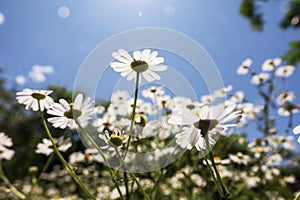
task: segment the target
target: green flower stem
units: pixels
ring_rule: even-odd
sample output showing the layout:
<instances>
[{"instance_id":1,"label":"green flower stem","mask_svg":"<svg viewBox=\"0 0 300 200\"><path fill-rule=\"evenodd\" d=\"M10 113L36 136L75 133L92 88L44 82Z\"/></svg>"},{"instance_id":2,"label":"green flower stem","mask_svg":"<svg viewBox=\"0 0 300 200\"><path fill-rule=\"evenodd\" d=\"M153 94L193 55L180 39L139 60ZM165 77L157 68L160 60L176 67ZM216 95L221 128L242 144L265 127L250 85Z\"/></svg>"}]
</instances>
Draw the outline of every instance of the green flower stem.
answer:
<instances>
[{"instance_id":1,"label":"green flower stem","mask_svg":"<svg viewBox=\"0 0 300 200\"><path fill-rule=\"evenodd\" d=\"M30 199L28 198L30 197L32 192L38 184L40 180L43 173L45 173L45 172L49 166L54 156L54 152L53 151L49 157L48 157L47 161L42 170L37 179L36 179L35 175L34 177L32 183L33 181L33 185L31 189L28 193L27 195L26 193L26 199Z\"/></svg>"},{"instance_id":2,"label":"green flower stem","mask_svg":"<svg viewBox=\"0 0 300 200\"><path fill-rule=\"evenodd\" d=\"M131 136L132 138L133 132L134 121L136 110L136 106L138 94L138 88L140 76L140 73L137 72L136 76L136 80L135 91L133 107L132 114L131 122L130 127L129 135L128 140L126 146L125 154L123 159L125 160L130 144Z\"/></svg>"},{"instance_id":3,"label":"green flower stem","mask_svg":"<svg viewBox=\"0 0 300 200\"><path fill-rule=\"evenodd\" d=\"M155 183L150 193L150 197L151 196L153 192L154 192L156 188L159 184L159 182L160 182L162 178L164 173L164 169L161 169L160 172L159 176L155 182Z\"/></svg>"},{"instance_id":4,"label":"green flower stem","mask_svg":"<svg viewBox=\"0 0 300 200\"><path fill-rule=\"evenodd\" d=\"M219 185L214 173L212 168L211 168L210 164L206 158L204 158L204 160L206 164L208 167L210 173L213 178L214 181L218 191L220 195L221 197L222 195L222 190L220 186L221 185Z\"/></svg>"},{"instance_id":5,"label":"green flower stem","mask_svg":"<svg viewBox=\"0 0 300 200\"><path fill-rule=\"evenodd\" d=\"M2 167L2 161L0 158L0 177L10 190L11 191L17 196L21 199L26 199L26 196L11 184L9 180L5 174Z\"/></svg>"},{"instance_id":6,"label":"green flower stem","mask_svg":"<svg viewBox=\"0 0 300 200\"><path fill-rule=\"evenodd\" d=\"M223 195L224 199L230 199L230 195L226 188L220 175L215 163L212 151L209 152L209 157L212 163L213 168L216 174L218 183L219 183L222 190Z\"/></svg>"},{"instance_id":7,"label":"green flower stem","mask_svg":"<svg viewBox=\"0 0 300 200\"><path fill-rule=\"evenodd\" d=\"M40 101L38 101L39 110L42 120L43 125L46 132L51 142L55 153L64 166L70 174L75 181L82 189L85 193L90 199L96 200L96 197L89 192L89 191L76 174L69 164L68 164L59 151L49 130L47 125L43 114L40 108Z\"/></svg>"},{"instance_id":8,"label":"green flower stem","mask_svg":"<svg viewBox=\"0 0 300 200\"><path fill-rule=\"evenodd\" d=\"M117 155L121 161L124 166L126 167L133 179L136 183L139 189L142 193L145 198L145 199L150 200L150 199L148 195L145 191L142 186L137 179L134 173L128 166L119 153L118 149L115 146L115 148Z\"/></svg>"},{"instance_id":9,"label":"green flower stem","mask_svg":"<svg viewBox=\"0 0 300 200\"><path fill-rule=\"evenodd\" d=\"M43 168L37 179L37 184L39 182L43 173L45 173L45 172L48 168L54 156L54 153L52 153L48 158L46 163Z\"/></svg>"},{"instance_id":10,"label":"green flower stem","mask_svg":"<svg viewBox=\"0 0 300 200\"><path fill-rule=\"evenodd\" d=\"M300 193L298 193L294 199L295 200L300 200Z\"/></svg>"},{"instance_id":11,"label":"green flower stem","mask_svg":"<svg viewBox=\"0 0 300 200\"><path fill-rule=\"evenodd\" d=\"M110 175L116 187L121 199L124 200L122 193L120 189L117 181L115 180L114 175L112 170L109 166L109 163L106 158L103 152L100 147L96 144L92 137L90 136L88 132L86 132L84 128L83 128L80 123L76 118L75 121L79 128L84 134L87 138L97 150L103 159L106 166L108 166L109 172Z\"/></svg>"}]
</instances>

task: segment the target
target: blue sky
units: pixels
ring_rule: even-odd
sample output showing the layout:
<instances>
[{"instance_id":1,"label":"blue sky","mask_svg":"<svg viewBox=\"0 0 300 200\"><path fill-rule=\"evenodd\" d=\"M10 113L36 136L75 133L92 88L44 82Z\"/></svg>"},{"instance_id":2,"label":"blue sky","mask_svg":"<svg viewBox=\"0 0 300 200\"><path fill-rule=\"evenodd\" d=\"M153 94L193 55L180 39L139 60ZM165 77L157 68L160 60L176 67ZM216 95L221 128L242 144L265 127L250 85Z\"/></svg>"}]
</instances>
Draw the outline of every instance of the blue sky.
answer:
<instances>
[{"instance_id":1,"label":"blue sky","mask_svg":"<svg viewBox=\"0 0 300 200\"><path fill-rule=\"evenodd\" d=\"M81 1L61 0L45 1L37 0L17 1L0 0L0 11L4 17L4 21L0 26L0 66L5 69L5 74L11 85L15 85L15 76L20 75L25 76L27 81L24 85L15 87L22 88L26 87L37 88L45 88L49 83L62 85L72 89L76 74L81 64L92 49L111 36L134 28L151 27L161 27L175 30L187 35L203 46L216 64L221 73L225 85L232 84L235 90L244 90L252 101L259 103L259 99L254 95L255 88L251 86L249 77L238 76L235 71L244 59L248 57L254 61L253 68L259 70L264 59L282 56L287 49L289 41L300 38L299 32L292 30L283 31L278 28L278 23L284 13L284 3L277 1L273 1L263 4L261 8L265 14L266 24L264 31L259 33L252 31L248 21L239 15L239 1L197 0L189 0L185 1L177 0L146 0L93 0ZM43 82L34 82L28 75L34 65L52 65L55 73L46 74L47 81ZM286 88L295 92L297 97L300 93L298 78L300 71L296 70L294 74L287 82ZM65 18L58 15L58 10L62 7L69 8L69 16ZM296 124L300 123L299 114L295 118ZM176 64L176 61L169 60L169 64ZM63 14L67 15L66 10L62 9ZM299 102L299 97L295 101Z\"/></svg>"}]
</instances>

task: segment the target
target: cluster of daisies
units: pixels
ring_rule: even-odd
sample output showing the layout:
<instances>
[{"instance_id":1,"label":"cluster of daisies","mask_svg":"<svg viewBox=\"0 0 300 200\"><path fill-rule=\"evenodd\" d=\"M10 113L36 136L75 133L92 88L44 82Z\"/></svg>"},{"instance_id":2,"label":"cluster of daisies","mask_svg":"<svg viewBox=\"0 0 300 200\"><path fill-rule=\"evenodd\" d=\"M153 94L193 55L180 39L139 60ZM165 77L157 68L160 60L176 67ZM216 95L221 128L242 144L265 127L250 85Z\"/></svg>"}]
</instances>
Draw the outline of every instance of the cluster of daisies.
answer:
<instances>
[{"instance_id":1,"label":"cluster of daisies","mask_svg":"<svg viewBox=\"0 0 300 200\"><path fill-rule=\"evenodd\" d=\"M47 119L56 128L64 128L68 127L73 129L79 126L84 127L89 124L95 127L99 134L99 139L105 142L103 149L109 147L109 145L122 146L125 142L131 128L131 122L133 119L134 125L132 136L136 138L157 137L162 140L175 136L176 142L181 148L190 149L194 147L200 151L211 148L215 145L220 135L226 135L227 129L245 124L248 119L254 119L263 108L250 103L243 103L244 95L242 91L237 92L229 98L221 103L215 103L226 97L226 94L232 90L232 85L216 91L212 94L202 96L200 102L184 97L172 97L164 92L164 87L151 87L140 92L144 98L136 99L135 112L135 116L131 120L135 99L129 96L128 91L116 91L112 94L109 106L106 109L102 106L94 103L89 97L85 98L83 94L79 93L71 104L61 98L57 104L49 95L53 92L48 90L37 90L25 89L17 94L17 99L20 104L24 104L27 109L44 111L45 108L48 114L54 116ZM148 49L141 51L137 50L133 52L133 56L123 49L120 49L111 55L119 62L112 62L111 67L129 80L142 81L138 78L141 74L145 80L150 82L161 78L156 72L166 70L168 66L161 64L165 61L162 57L158 57L157 51L152 51ZM245 74L251 71L252 81L253 84L262 84L268 80L270 76L287 77L291 75L294 68L290 66L277 67L282 63L280 58L266 60L262 66L262 73L258 74L252 71L250 67L252 63L251 59L246 59L237 71L240 74ZM285 91L277 97L277 103L284 109L286 104L294 100L295 96L292 92ZM50 151L46 146L50 147L50 143L45 141L39 145L47 150L48 155ZM284 110L281 112L291 112Z\"/></svg>"},{"instance_id":2,"label":"cluster of daisies","mask_svg":"<svg viewBox=\"0 0 300 200\"><path fill-rule=\"evenodd\" d=\"M270 58L264 61L261 67L261 71L262 72L258 73L251 68L252 62L251 58L246 58L238 68L236 72L240 75L245 75L249 73L251 76L251 83L257 86L260 95L271 102L275 98L274 104L276 104L278 109L277 110L278 115L283 116L291 116L294 114L299 112L300 106L292 101L297 97L293 91L282 91L281 92L282 85L276 85L277 81L276 78L282 83L289 77L292 75L295 69L295 66L287 65L282 65L282 58ZM296 134L300 133L299 126L292 131ZM298 143L300 140L298 138ZM279 94L278 91L281 91Z\"/></svg>"}]
</instances>

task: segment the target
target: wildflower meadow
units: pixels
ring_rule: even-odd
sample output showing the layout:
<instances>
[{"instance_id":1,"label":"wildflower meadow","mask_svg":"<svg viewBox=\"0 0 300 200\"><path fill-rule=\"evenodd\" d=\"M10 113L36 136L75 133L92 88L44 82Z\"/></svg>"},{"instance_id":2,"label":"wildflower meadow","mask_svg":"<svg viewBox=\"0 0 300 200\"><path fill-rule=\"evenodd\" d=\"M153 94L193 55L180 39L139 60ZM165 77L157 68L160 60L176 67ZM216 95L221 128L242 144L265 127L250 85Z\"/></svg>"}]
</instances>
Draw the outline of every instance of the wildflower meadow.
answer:
<instances>
[{"instance_id":1,"label":"wildflower meadow","mask_svg":"<svg viewBox=\"0 0 300 200\"><path fill-rule=\"evenodd\" d=\"M36 200L51 199L55 200L92 199L96 200L125 199L184 199L193 200L236 199L279 200L300 200L300 150L299 90L292 89L290 85L295 85L295 76L299 75L297 58L299 51L290 49L289 58L294 58L293 62L285 56L262 54L263 60L243 54L243 59L228 56L226 59L238 61L234 67L226 69L221 62L214 63L213 58L193 35L172 29L161 27L140 27L112 35L91 48L75 69L76 73L71 87L46 80L50 76L61 76L65 80L72 79L71 70L62 67L63 74L55 74L52 66L34 65L28 75L35 84L26 83L26 77L20 74L14 78L16 84L12 84L5 68L0 72L0 199L11 200L17 199ZM261 29L264 24L246 11L256 1L241 1L240 10L242 16L248 18L255 29ZM57 11L58 18L66 24L75 15L78 8L65 6L60 6ZM163 9L167 17L176 16L175 8L171 3ZM0 33L10 19L2 14L2 26L0 22ZM292 17L291 24L297 28L300 20ZM223 78L227 69L233 82ZM146 12L139 11L138 15L141 19ZM6 60L0 55L0 64ZM176 7L176 12L180 13L180 7ZM300 1L290 1L298 5ZM235 80L242 80L240 85Z\"/></svg>"}]
</instances>

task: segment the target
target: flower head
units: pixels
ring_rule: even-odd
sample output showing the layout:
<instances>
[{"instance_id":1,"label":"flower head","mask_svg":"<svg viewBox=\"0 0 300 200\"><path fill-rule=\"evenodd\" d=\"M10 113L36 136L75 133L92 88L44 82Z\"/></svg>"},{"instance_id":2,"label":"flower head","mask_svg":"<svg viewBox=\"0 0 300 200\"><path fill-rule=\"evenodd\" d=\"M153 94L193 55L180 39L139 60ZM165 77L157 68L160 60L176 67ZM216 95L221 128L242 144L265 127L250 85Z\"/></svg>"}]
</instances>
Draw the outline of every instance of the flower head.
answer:
<instances>
[{"instance_id":1,"label":"flower head","mask_svg":"<svg viewBox=\"0 0 300 200\"><path fill-rule=\"evenodd\" d=\"M286 65L288 66L283 66L277 69L275 73L276 76L281 77L287 78L288 77L292 75L295 69L295 67L294 66Z\"/></svg>"},{"instance_id":2,"label":"flower head","mask_svg":"<svg viewBox=\"0 0 300 200\"><path fill-rule=\"evenodd\" d=\"M69 104L66 100L62 99L59 100L59 103L54 103L51 108L47 111L48 114L56 116L48 119L49 122L52 123L55 128L60 128L64 129L68 126L72 129L77 127L76 121L79 122L82 127L86 127L88 120L93 113L94 115L95 109L92 105L93 102L91 102L89 97L84 100L83 101L83 96L80 92L76 97L74 101L74 103Z\"/></svg>"},{"instance_id":3,"label":"flower head","mask_svg":"<svg viewBox=\"0 0 300 200\"><path fill-rule=\"evenodd\" d=\"M53 152L52 145L51 141L48 139L44 138L42 141L42 143L38 143L37 148L35 151L35 153L39 154L43 154L47 156L48 156ZM55 143L57 146L58 150L62 152L66 152L72 145L70 138L65 139L62 135L60 138L56 139L54 138Z\"/></svg>"},{"instance_id":4,"label":"flower head","mask_svg":"<svg viewBox=\"0 0 300 200\"><path fill-rule=\"evenodd\" d=\"M269 79L270 75L271 74L265 73L259 73L261 74L257 74L252 77L251 82L253 85L258 85L264 82Z\"/></svg>"},{"instance_id":5,"label":"flower head","mask_svg":"<svg viewBox=\"0 0 300 200\"><path fill-rule=\"evenodd\" d=\"M6 133L0 132L0 159L2 159L11 160L11 159L13 156L15 152L12 150L7 148L7 147L11 147L13 144L11 138L9 138L9 137L4 134Z\"/></svg>"},{"instance_id":6,"label":"flower head","mask_svg":"<svg viewBox=\"0 0 300 200\"><path fill-rule=\"evenodd\" d=\"M277 104L281 105L287 102L292 102L295 98L295 96L293 92L285 91L283 92L278 96L276 100Z\"/></svg>"},{"instance_id":7,"label":"flower head","mask_svg":"<svg viewBox=\"0 0 300 200\"><path fill-rule=\"evenodd\" d=\"M126 77L129 81L135 78L136 77L136 73L140 73L144 77L146 81L151 82L155 80L160 80L161 77L154 71L164 71L168 68L167 67L166 65L162 65L160 64L164 62L164 58L160 57L157 57L158 53L157 51L152 51L152 53L150 49L145 49L142 51L137 50L133 52L133 58L126 50L122 49L120 49L116 52L112 52L112 56L120 62L114 62L110 63L111 67L117 72L121 72L121 76Z\"/></svg>"},{"instance_id":8,"label":"flower head","mask_svg":"<svg viewBox=\"0 0 300 200\"><path fill-rule=\"evenodd\" d=\"M236 72L238 73L236 74L243 75L244 75L248 73L249 72L249 68L252 63L252 60L249 58L247 58L247 59L243 61L243 62L238 68Z\"/></svg>"},{"instance_id":9,"label":"flower head","mask_svg":"<svg viewBox=\"0 0 300 200\"><path fill-rule=\"evenodd\" d=\"M27 107L24 108L29 109L31 109L35 111L37 111L39 110L38 101L40 102L40 107L42 112L45 108L48 109L49 109L53 103L53 99L51 97L47 96L53 92L50 90L33 90L26 88L21 91L16 93L17 97L16 98L18 102L18 103L23 104Z\"/></svg>"},{"instance_id":10,"label":"flower head","mask_svg":"<svg viewBox=\"0 0 300 200\"><path fill-rule=\"evenodd\" d=\"M175 136L177 138L176 142L183 148L191 149L192 147L196 147L199 151L208 147L215 144L214 136L217 134L224 134L228 127L236 126L236 124L223 124L225 123L239 119L241 116L241 111L232 111L236 108L234 104L225 108L220 104L213 106L205 106L201 107L199 111L195 114L191 109L183 108L181 114L172 115L168 121L170 124L174 124L184 126L181 132Z\"/></svg>"},{"instance_id":11,"label":"flower head","mask_svg":"<svg viewBox=\"0 0 300 200\"><path fill-rule=\"evenodd\" d=\"M280 59L282 58L276 58L272 59L269 59L265 60L262 66L262 71L272 71L276 68L275 67L280 65L282 60Z\"/></svg>"}]
</instances>

